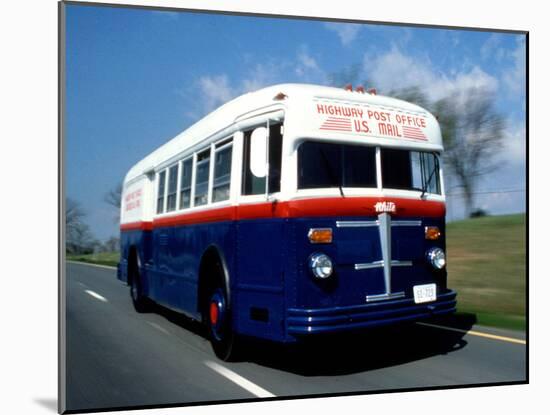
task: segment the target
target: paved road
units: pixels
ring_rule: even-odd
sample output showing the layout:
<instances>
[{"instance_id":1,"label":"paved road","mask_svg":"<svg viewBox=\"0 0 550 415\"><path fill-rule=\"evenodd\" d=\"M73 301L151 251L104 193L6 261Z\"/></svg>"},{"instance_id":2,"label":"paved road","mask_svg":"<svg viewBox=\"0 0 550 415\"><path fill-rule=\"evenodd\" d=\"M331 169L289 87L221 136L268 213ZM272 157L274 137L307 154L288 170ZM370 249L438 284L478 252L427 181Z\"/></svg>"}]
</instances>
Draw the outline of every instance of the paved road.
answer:
<instances>
[{"instance_id":1,"label":"paved road","mask_svg":"<svg viewBox=\"0 0 550 415\"><path fill-rule=\"evenodd\" d=\"M365 334L326 339L306 347L283 348L277 345L263 343L249 346L247 361L235 363L220 362L214 355L201 327L175 313L159 307L151 313L139 314L133 310L127 287L117 280L113 269L67 262L67 409L74 410L229 400L276 396L306 395L469 384L524 381L526 377L526 347L524 342L513 342L511 338L522 339L524 334L473 326L471 321L451 319L407 326L396 329L379 329ZM450 330L439 326L459 328Z\"/></svg>"}]
</instances>

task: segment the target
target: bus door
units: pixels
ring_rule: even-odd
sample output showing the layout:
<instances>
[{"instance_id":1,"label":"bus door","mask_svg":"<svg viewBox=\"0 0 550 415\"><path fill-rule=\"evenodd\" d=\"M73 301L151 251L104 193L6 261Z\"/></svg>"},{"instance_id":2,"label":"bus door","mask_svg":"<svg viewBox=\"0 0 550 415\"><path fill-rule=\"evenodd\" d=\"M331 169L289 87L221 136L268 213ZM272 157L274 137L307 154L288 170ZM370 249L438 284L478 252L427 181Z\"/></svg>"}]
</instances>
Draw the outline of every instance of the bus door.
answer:
<instances>
[{"instance_id":1,"label":"bus door","mask_svg":"<svg viewBox=\"0 0 550 415\"><path fill-rule=\"evenodd\" d=\"M283 273L285 261L284 250L284 227L285 219L274 217L275 206L277 202L275 196L280 190L283 122L270 120L265 125L243 131L243 160L242 183L240 203L244 217L238 222L238 258L237 262L238 282L238 317L239 331L243 333L256 333L261 330L269 337L279 337L282 327L280 323L283 317ZM246 211L252 207L262 210L256 219L246 217Z\"/></svg>"}]
</instances>

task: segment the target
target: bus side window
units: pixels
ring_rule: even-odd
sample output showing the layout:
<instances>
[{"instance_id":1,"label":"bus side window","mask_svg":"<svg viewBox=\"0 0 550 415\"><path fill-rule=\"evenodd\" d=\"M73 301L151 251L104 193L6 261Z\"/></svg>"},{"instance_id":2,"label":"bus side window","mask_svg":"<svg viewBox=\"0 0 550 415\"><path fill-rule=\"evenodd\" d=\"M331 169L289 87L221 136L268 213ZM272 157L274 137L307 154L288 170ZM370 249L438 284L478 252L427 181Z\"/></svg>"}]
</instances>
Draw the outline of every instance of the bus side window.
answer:
<instances>
[{"instance_id":1,"label":"bus side window","mask_svg":"<svg viewBox=\"0 0 550 415\"><path fill-rule=\"evenodd\" d=\"M225 141L216 146L214 160L214 169L213 190L212 201L214 202L223 201L229 199L231 172L232 142Z\"/></svg>"},{"instance_id":2,"label":"bus side window","mask_svg":"<svg viewBox=\"0 0 550 415\"><path fill-rule=\"evenodd\" d=\"M269 170L268 193L280 192L281 163L282 155L282 123L278 123L270 125L269 132ZM243 162L243 174L242 195L255 195L265 193L265 177L258 177L254 175L250 168L251 146L251 136L253 130L244 131Z\"/></svg>"},{"instance_id":3,"label":"bus side window","mask_svg":"<svg viewBox=\"0 0 550 415\"><path fill-rule=\"evenodd\" d=\"M189 208L191 201L191 190L192 170L193 158L188 158L187 160L183 161L182 166L181 176L180 195L180 209Z\"/></svg>"},{"instance_id":4,"label":"bus side window","mask_svg":"<svg viewBox=\"0 0 550 415\"><path fill-rule=\"evenodd\" d=\"M167 201L167 205L166 212L174 211L176 208L177 186L177 182L178 170L179 164L176 164L168 169L168 188Z\"/></svg>"},{"instance_id":5,"label":"bus side window","mask_svg":"<svg viewBox=\"0 0 550 415\"><path fill-rule=\"evenodd\" d=\"M158 174L158 178L159 182L158 184L157 205L157 214L163 213L164 211L164 200L165 188L166 170L164 170Z\"/></svg>"},{"instance_id":6,"label":"bus side window","mask_svg":"<svg viewBox=\"0 0 550 415\"><path fill-rule=\"evenodd\" d=\"M197 154L196 172L195 179L195 189L194 206L204 205L208 203L208 193L210 158L210 149Z\"/></svg>"}]
</instances>

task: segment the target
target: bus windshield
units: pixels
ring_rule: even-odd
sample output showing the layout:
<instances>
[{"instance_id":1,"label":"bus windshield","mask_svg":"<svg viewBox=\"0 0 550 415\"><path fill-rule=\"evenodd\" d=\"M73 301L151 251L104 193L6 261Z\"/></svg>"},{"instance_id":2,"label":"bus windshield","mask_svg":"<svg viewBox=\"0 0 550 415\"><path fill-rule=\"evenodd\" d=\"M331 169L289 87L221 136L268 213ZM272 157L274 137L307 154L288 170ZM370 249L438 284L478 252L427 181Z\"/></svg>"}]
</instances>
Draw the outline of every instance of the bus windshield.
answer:
<instances>
[{"instance_id":1,"label":"bus windshield","mask_svg":"<svg viewBox=\"0 0 550 415\"><path fill-rule=\"evenodd\" d=\"M298 153L298 189L331 188L351 187L358 188L377 188L376 167L376 148L372 146L345 144L327 143L315 141L306 141L299 146ZM412 190L427 193L441 194L441 190L438 158L436 153L399 149L381 148L381 159L382 187L387 189Z\"/></svg>"},{"instance_id":2,"label":"bus windshield","mask_svg":"<svg viewBox=\"0 0 550 415\"><path fill-rule=\"evenodd\" d=\"M376 188L376 170L375 151L374 147L328 143L309 141L300 145L298 152L298 189L342 187L349 187Z\"/></svg>"},{"instance_id":3,"label":"bus windshield","mask_svg":"<svg viewBox=\"0 0 550 415\"><path fill-rule=\"evenodd\" d=\"M441 194L441 190L439 168L439 162L436 154L432 152L423 152L400 149L381 148L381 155L382 187L389 189L412 190L421 191L423 195L425 193Z\"/></svg>"}]
</instances>

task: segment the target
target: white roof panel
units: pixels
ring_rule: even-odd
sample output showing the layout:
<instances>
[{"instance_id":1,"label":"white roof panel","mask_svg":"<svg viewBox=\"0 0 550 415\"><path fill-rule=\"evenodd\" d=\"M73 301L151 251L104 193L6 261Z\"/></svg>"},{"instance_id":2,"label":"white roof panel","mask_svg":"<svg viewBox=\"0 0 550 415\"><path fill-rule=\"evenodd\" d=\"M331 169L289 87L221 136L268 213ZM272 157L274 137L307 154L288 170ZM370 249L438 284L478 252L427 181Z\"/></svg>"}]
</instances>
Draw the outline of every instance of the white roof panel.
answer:
<instances>
[{"instance_id":1,"label":"white roof panel","mask_svg":"<svg viewBox=\"0 0 550 415\"><path fill-rule=\"evenodd\" d=\"M396 135L402 136L406 131L409 136L405 141L426 141L437 148L442 148L439 128L436 120L431 114L419 106L393 98L365 93L353 92L338 88L306 84L279 84L240 96L223 105L200 120L133 166L127 174L125 181L131 180L154 168L183 150L199 143L231 125L239 118L246 118L247 114L260 108L283 103L292 111L294 107L300 110L307 104L310 108L303 111L303 117L297 117L304 121L304 130L315 130L320 133L329 132L336 134L356 134L361 132L352 129L361 127L361 121L366 120L369 126L369 132L363 132L365 136L375 142L387 140L390 145L395 145ZM392 129L390 122L386 127L382 117L388 117L401 126L395 133ZM280 93L284 93L288 97L283 101L277 101L273 98ZM350 122L344 121L347 116ZM338 131L340 126L345 130ZM422 139L423 134L427 139Z\"/></svg>"}]
</instances>

